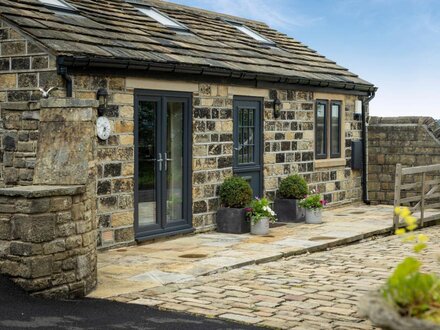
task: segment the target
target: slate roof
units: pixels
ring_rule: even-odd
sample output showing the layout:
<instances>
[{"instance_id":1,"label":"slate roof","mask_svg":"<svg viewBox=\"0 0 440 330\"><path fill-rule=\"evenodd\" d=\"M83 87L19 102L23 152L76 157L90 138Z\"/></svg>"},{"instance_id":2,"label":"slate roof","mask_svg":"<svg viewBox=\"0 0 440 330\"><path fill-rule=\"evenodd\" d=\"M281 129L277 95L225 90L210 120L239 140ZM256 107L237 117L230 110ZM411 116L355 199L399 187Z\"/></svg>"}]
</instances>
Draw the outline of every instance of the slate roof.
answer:
<instances>
[{"instance_id":1,"label":"slate roof","mask_svg":"<svg viewBox=\"0 0 440 330\"><path fill-rule=\"evenodd\" d=\"M320 86L371 91L375 89L373 85L316 52L300 42L277 31L260 22L239 18L157 0L134 0L155 8L188 27L190 33L176 32L160 24L137 10L129 1L119 0L64 0L78 9L78 15L59 15L48 9L37 0L0 0L0 17L37 41L55 55L70 58L67 62L73 65L73 58L79 63L99 63L104 66L108 63L121 63L133 68L144 65L165 70L185 71L209 74L220 74L224 76ZM276 43L277 47L271 47L259 43L224 21L232 20L243 24Z\"/></svg>"}]
</instances>

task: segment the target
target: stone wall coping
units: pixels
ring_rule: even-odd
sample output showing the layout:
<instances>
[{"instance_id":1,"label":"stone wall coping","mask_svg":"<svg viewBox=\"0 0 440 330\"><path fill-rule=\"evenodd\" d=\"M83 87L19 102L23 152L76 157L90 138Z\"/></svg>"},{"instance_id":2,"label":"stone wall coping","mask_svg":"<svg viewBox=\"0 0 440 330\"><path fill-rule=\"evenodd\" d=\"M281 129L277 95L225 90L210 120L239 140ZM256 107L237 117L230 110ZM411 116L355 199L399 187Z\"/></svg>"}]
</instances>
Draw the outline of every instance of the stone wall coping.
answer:
<instances>
[{"instance_id":1,"label":"stone wall coping","mask_svg":"<svg viewBox=\"0 0 440 330\"><path fill-rule=\"evenodd\" d=\"M390 117L375 117L375 116L370 119L369 125L379 125L386 124L384 125L390 124L395 125L404 124L425 125L429 125L436 121L431 117L417 116L412 116Z\"/></svg>"},{"instance_id":2,"label":"stone wall coping","mask_svg":"<svg viewBox=\"0 0 440 330\"><path fill-rule=\"evenodd\" d=\"M0 188L0 196L19 197L32 198L36 198L56 196L76 195L84 193L86 191L86 187L83 185L59 186L38 185L34 185L30 186L19 186L7 188Z\"/></svg>"},{"instance_id":3,"label":"stone wall coping","mask_svg":"<svg viewBox=\"0 0 440 330\"><path fill-rule=\"evenodd\" d=\"M5 110L25 111L34 110L39 110L40 108L40 103L37 101L30 101L28 102L4 102L0 104L0 107Z\"/></svg>"},{"instance_id":4,"label":"stone wall coping","mask_svg":"<svg viewBox=\"0 0 440 330\"><path fill-rule=\"evenodd\" d=\"M78 108L85 107L90 108L90 107L94 108L98 108L99 102L96 100L85 100L73 98L49 98L47 99L42 99L40 100L40 104L41 108Z\"/></svg>"}]
</instances>

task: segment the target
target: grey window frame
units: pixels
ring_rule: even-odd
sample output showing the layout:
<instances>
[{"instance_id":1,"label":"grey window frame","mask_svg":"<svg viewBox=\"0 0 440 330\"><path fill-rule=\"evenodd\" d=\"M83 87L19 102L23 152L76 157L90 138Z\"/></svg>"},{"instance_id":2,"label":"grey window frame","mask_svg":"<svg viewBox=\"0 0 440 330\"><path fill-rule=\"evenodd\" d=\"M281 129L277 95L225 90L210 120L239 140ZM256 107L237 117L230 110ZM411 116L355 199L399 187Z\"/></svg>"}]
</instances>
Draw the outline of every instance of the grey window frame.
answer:
<instances>
[{"instance_id":1,"label":"grey window frame","mask_svg":"<svg viewBox=\"0 0 440 330\"><path fill-rule=\"evenodd\" d=\"M241 33L262 45L274 47L276 47L276 43L272 40L265 36L264 36L248 26L242 22L235 21L231 20L224 20L225 22L234 27L237 31ZM268 41L260 41L250 36L236 27L240 26L244 27L249 30L263 39Z\"/></svg>"},{"instance_id":2,"label":"grey window frame","mask_svg":"<svg viewBox=\"0 0 440 330\"><path fill-rule=\"evenodd\" d=\"M329 128L330 134L330 139L328 147L329 149L330 158L340 158L341 156L342 144L341 142L342 136L341 137L342 131L341 127L342 123L341 124L342 117L342 103L341 101L331 100L330 103L329 113L330 113L328 121ZM333 136L334 132L332 128L332 117L333 105L338 105L339 107L338 122L338 129L339 141L338 139L339 147L339 152L335 153L333 152L332 148L332 144Z\"/></svg>"},{"instance_id":3,"label":"grey window frame","mask_svg":"<svg viewBox=\"0 0 440 330\"><path fill-rule=\"evenodd\" d=\"M130 1L126 1L131 4L141 13L146 16L165 27L171 30L179 32L190 32L189 28L175 19L164 13L152 6L151 6L141 3ZM165 24L159 22L145 13L144 13L138 9L148 9L153 11L160 15L161 15L178 25L178 27Z\"/></svg>"},{"instance_id":4,"label":"grey window frame","mask_svg":"<svg viewBox=\"0 0 440 330\"><path fill-rule=\"evenodd\" d=\"M328 108L329 104L328 100L318 99L320 100L316 100L315 105L315 159L327 159L328 155L328 137L327 139L328 133ZM317 145L316 141L318 140L318 132L316 128L318 119L317 115L318 107L319 104L323 104L325 106L324 119L324 132L323 136L324 154L318 154Z\"/></svg>"},{"instance_id":5,"label":"grey window frame","mask_svg":"<svg viewBox=\"0 0 440 330\"><path fill-rule=\"evenodd\" d=\"M79 11L74 7L68 3L62 0L57 0L62 3L67 7L60 6L53 4L49 4L42 1L39 1L40 3L48 9L53 11L56 12L64 14L79 14Z\"/></svg>"}]
</instances>

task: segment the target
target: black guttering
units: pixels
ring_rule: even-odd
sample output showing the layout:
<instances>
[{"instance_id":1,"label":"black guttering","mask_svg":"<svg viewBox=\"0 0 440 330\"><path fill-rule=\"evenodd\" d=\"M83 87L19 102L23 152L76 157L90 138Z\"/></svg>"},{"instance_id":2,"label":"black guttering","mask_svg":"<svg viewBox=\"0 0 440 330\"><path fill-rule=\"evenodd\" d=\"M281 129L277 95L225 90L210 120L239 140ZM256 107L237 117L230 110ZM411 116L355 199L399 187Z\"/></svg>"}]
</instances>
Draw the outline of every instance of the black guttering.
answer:
<instances>
[{"instance_id":1,"label":"black guttering","mask_svg":"<svg viewBox=\"0 0 440 330\"><path fill-rule=\"evenodd\" d=\"M66 66L60 65L59 61L57 59L57 68L58 74L60 74L62 76L66 83L66 97L72 97L73 92L73 88L72 79L68 74L68 71Z\"/></svg>"},{"instance_id":2,"label":"black guttering","mask_svg":"<svg viewBox=\"0 0 440 330\"><path fill-rule=\"evenodd\" d=\"M375 90L370 95L361 99L362 101L362 141L363 151L362 186L362 199L365 204L369 205L370 203L368 192L368 158L367 142L368 144L367 137L367 113L369 113L369 105L370 101L374 99L375 95Z\"/></svg>"},{"instance_id":3,"label":"black guttering","mask_svg":"<svg viewBox=\"0 0 440 330\"><path fill-rule=\"evenodd\" d=\"M361 92L365 95L371 94L378 89L372 85L357 84L346 82L323 81L301 78L287 77L283 77L266 74L261 74L249 72L237 71L219 68L180 64L178 63L161 63L136 60L90 57L59 56L57 60L59 71L61 67L83 69L98 68L105 69L138 70L156 72L164 72L184 74L190 74L207 76L259 81L284 84L292 84L305 85L322 88L331 88L352 91L357 91Z\"/></svg>"}]
</instances>

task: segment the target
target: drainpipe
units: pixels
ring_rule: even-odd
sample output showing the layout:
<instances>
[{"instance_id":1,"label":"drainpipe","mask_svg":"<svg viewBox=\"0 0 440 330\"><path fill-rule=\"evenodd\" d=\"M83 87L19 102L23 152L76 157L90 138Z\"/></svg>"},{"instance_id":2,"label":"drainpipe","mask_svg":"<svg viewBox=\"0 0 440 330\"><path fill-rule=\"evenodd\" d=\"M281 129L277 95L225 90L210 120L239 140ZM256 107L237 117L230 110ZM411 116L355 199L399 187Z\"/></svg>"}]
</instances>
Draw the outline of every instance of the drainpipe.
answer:
<instances>
[{"instance_id":1,"label":"drainpipe","mask_svg":"<svg viewBox=\"0 0 440 330\"><path fill-rule=\"evenodd\" d=\"M71 75L70 77L67 72L67 67L63 66L59 66L58 69L58 73L62 76L66 83L66 96L68 97L72 97L72 94L73 88Z\"/></svg>"},{"instance_id":2,"label":"drainpipe","mask_svg":"<svg viewBox=\"0 0 440 330\"><path fill-rule=\"evenodd\" d=\"M368 125L367 120L367 113L369 113L369 105L370 101L374 99L375 95L375 91L373 91L368 97L362 98L362 123L363 157L362 181L362 199L365 204L370 205L370 202L368 194L368 162L367 141L367 129Z\"/></svg>"}]
</instances>

